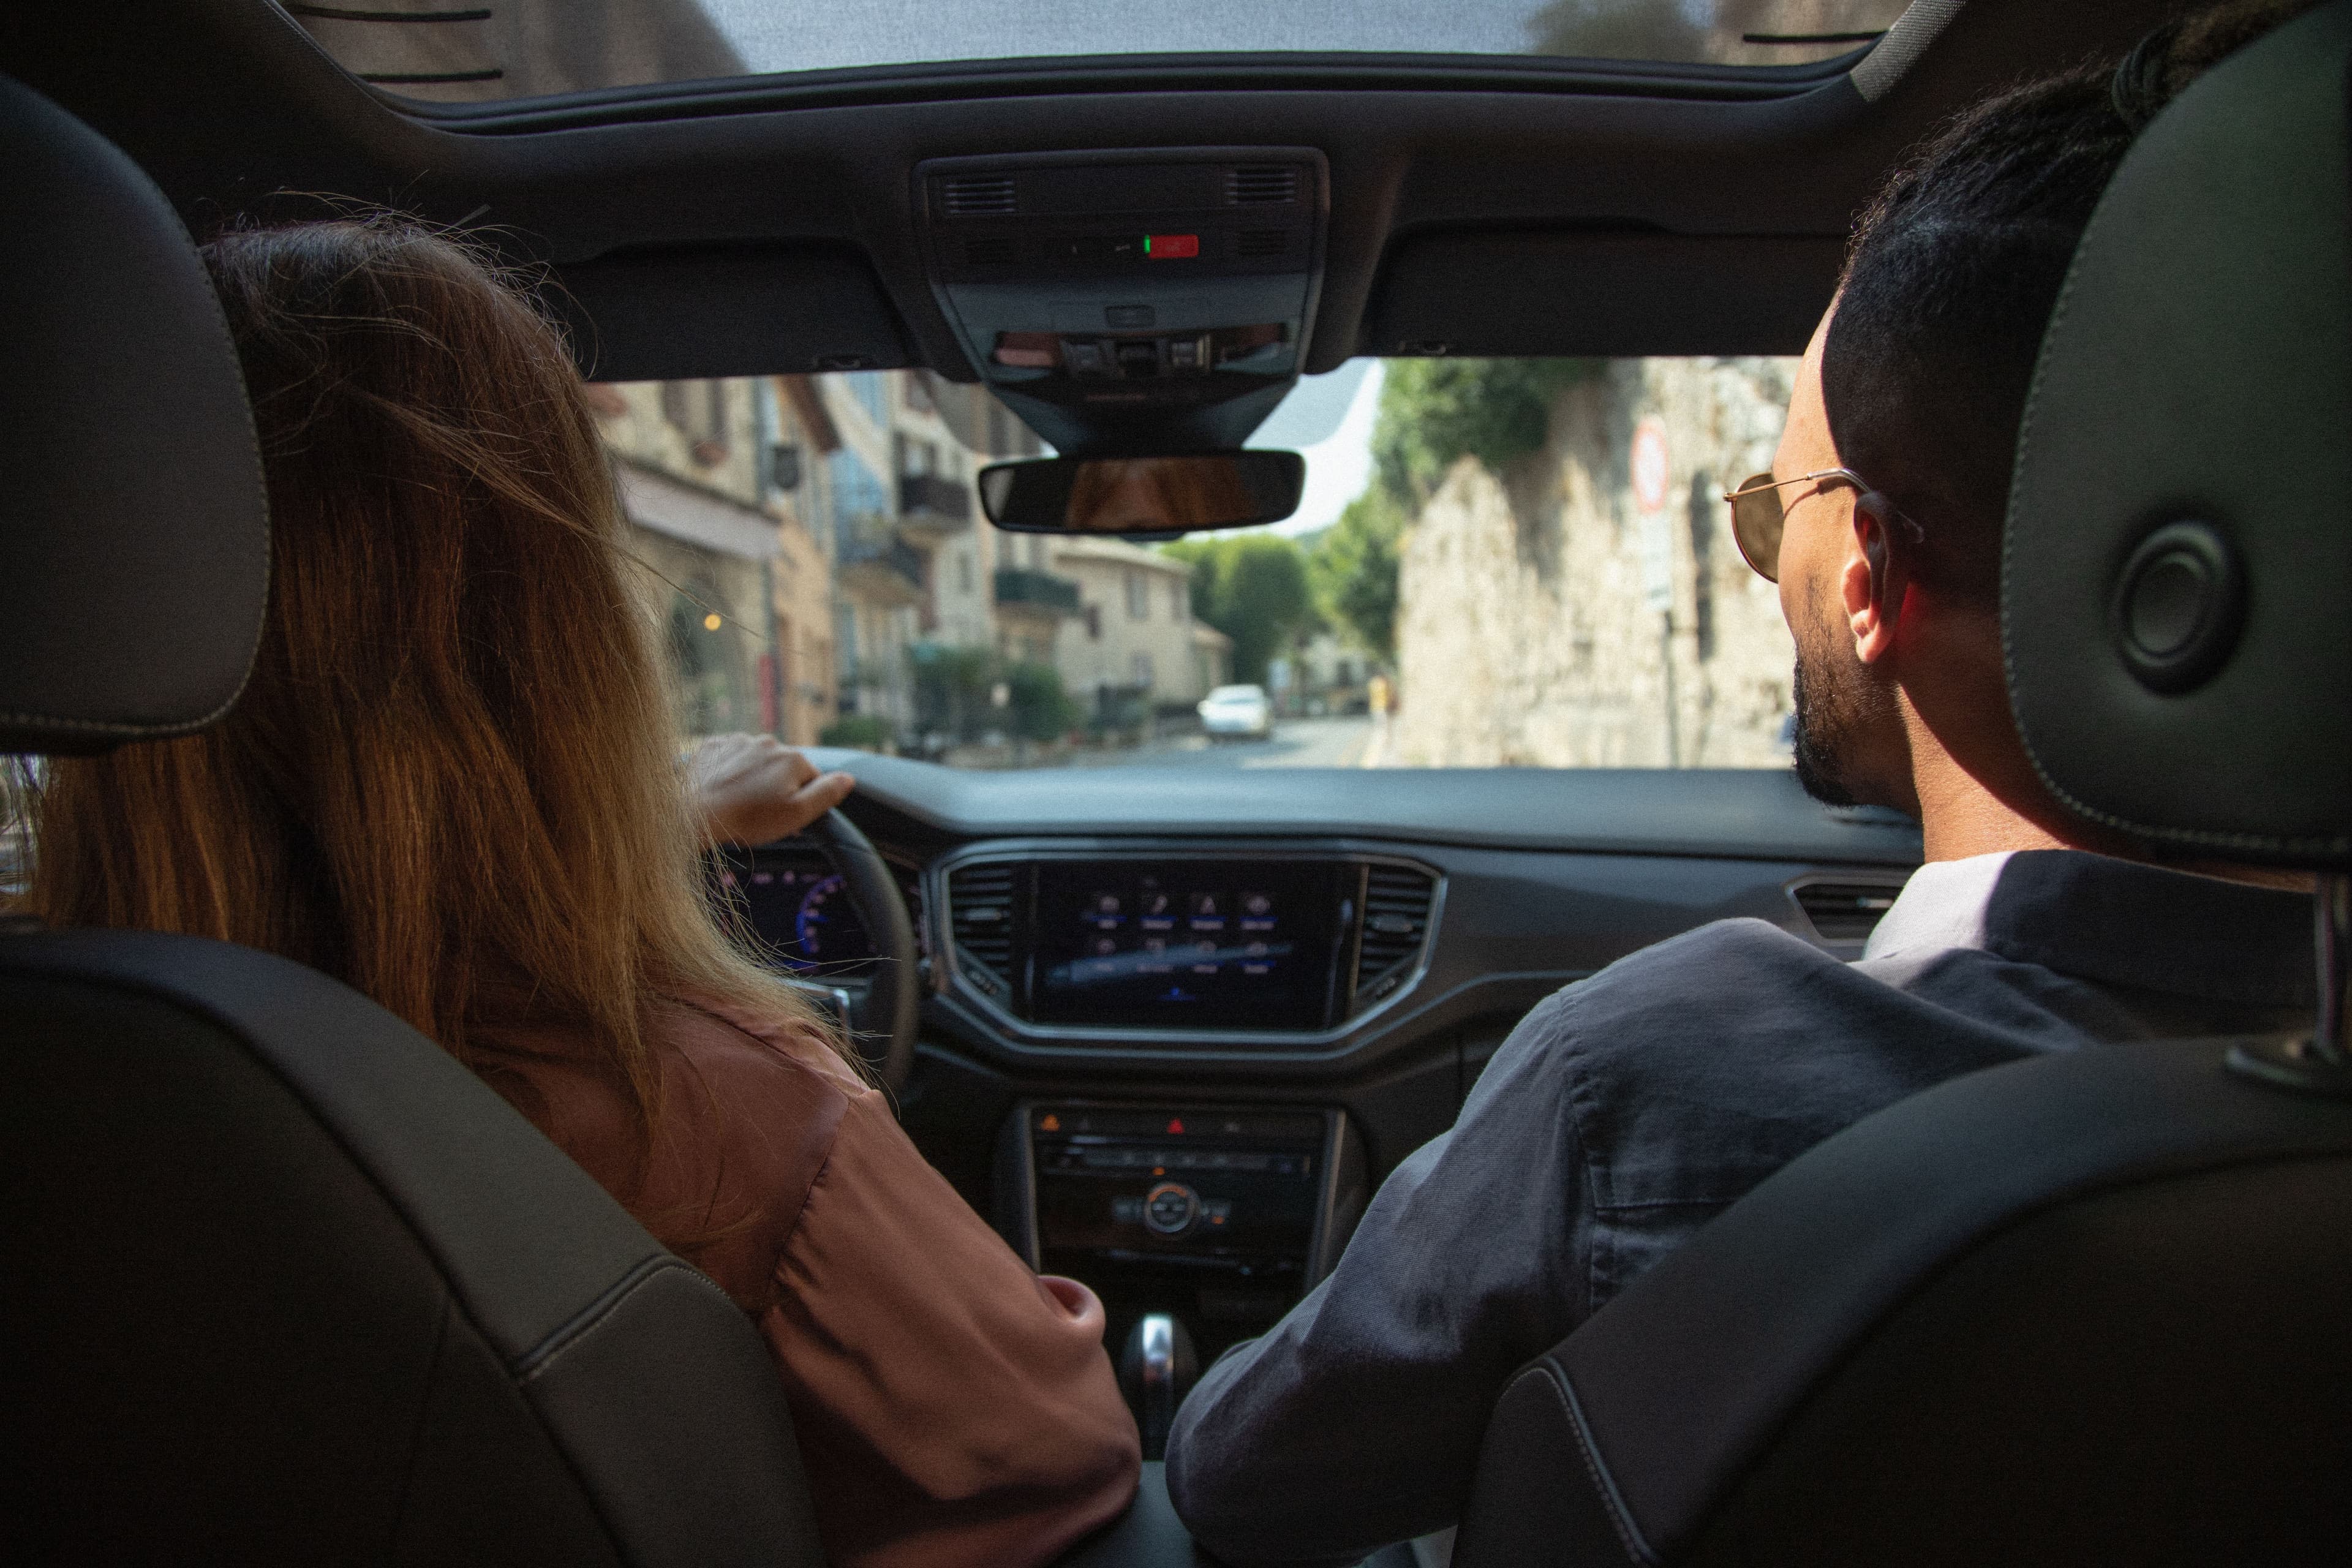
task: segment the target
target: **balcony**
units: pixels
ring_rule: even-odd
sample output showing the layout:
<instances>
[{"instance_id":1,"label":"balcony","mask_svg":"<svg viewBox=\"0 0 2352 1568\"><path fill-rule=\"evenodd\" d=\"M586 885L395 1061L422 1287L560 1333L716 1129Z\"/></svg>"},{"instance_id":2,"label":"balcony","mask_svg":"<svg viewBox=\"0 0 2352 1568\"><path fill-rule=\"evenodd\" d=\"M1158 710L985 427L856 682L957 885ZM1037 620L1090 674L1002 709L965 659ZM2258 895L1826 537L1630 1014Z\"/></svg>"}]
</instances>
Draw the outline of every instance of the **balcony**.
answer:
<instances>
[{"instance_id":1,"label":"balcony","mask_svg":"<svg viewBox=\"0 0 2352 1568\"><path fill-rule=\"evenodd\" d=\"M1042 571L1022 568L999 568L994 574L994 599L999 609L1054 615L1076 615L1081 608L1080 591L1076 582Z\"/></svg>"},{"instance_id":2,"label":"balcony","mask_svg":"<svg viewBox=\"0 0 2352 1568\"><path fill-rule=\"evenodd\" d=\"M837 582L856 596L885 606L907 606L921 603L925 594L927 556L898 537L886 518L868 515L835 520L834 566Z\"/></svg>"},{"instance_id":3,"label":"balcony","mask_svg":"<svg viewBox=\"0 0 2352 1568\"><path fill-rule=\"evenodd\" d=\"M931 547L971 525L973 494L969 488L960 481L937 475L908 474L898 479L899 530L918 547Z\"/></svg>"}]
</instances>

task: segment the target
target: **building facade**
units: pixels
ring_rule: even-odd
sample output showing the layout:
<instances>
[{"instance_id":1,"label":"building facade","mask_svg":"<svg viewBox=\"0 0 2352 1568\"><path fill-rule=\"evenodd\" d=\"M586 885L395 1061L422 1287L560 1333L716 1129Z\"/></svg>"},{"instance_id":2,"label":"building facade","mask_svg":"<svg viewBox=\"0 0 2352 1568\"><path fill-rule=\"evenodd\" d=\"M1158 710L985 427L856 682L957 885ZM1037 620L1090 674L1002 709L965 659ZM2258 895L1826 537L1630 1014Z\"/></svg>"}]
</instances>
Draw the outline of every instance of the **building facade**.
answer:
<instances>
[{"instance_id":1,"label":"building facade","mask_svg":"<svg viewBox=\"0 0 2352 1568\"><path fill-rule=\"evenodd\" d=\"M1055 658L1067 692L1105 724L1129 729L1159 711L1190 706L1208 690L1202 629L1192 616L1190 565L1133 543L1100 536L1071 536L1046 540L1053 572L1076 586L1077 606L1059 626Z\"/></svg>"}]
</instances>

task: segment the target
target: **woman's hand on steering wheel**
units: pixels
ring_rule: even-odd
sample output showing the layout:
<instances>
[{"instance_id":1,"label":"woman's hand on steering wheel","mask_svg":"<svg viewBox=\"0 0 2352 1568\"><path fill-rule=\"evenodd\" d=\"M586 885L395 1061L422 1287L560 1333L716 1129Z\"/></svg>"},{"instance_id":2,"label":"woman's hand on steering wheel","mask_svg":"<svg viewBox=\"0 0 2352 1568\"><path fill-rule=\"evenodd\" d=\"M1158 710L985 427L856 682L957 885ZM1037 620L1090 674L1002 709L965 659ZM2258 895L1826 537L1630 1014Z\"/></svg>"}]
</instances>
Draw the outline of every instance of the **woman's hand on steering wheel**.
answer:
<instances>
[{"instance_id":1,"label":"woman's hand on steering wheel","mask_svg":"<svg viewBox=\"0 0 2352 1568\"><path fill-rule=\"evenodd\" d=\"M731 733L703 738L693 745L684 762L692 803L708 845L756 845L772 842L802 832L851 794L856 781L846 772L821 773L801 752L767 735Z\"/></svg>"}]
</instances>

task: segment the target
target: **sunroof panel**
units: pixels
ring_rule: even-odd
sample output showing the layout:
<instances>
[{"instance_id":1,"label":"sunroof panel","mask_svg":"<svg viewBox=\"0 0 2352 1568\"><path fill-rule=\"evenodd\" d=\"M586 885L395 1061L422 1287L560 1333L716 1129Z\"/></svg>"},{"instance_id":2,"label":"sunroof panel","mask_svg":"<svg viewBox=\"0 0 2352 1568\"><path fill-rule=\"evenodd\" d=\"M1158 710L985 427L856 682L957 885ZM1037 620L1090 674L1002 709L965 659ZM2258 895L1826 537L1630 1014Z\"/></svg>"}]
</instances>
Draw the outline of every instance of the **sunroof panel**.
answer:
<instances>
[{"instance_id":1,"label":"sunroof panel","mask_svg":"<svg viewBox=\"0 0 2352 1568\"><path fill-rule=\"evenodd\" d=\"M1837 56L1872 41L1903 13L1907 0L1188 0L1178 5L1117 0L361 0L353 4L281 4L345 69L390 91L433 102L489 102L615 87L866 67L1077 57L1206 53L1410 54L1630 60L1757 66L1803 64Z\"/></svg>"}]
</instances>

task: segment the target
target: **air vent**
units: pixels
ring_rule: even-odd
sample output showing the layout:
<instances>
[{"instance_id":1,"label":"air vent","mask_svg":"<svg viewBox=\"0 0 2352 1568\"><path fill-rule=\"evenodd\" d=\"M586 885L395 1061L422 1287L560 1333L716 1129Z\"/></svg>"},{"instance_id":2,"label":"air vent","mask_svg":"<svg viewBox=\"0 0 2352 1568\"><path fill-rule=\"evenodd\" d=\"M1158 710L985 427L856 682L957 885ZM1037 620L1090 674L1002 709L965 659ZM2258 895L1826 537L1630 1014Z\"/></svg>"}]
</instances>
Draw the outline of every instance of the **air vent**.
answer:
<instances>
[{"instance_id":1,"label":"air vent","mask_svg":"<svg viewBox=\"0 0 2352 1568\"><path fill-rule=\"evenodd\" d=\"M1235 256L1245 258L1262 258L1282 255L1288 247L1289 231L1279 229L1244 231L1237 236L1234 247Z\"/></svg>"},{"instance_id":2,"label":"air vent","mask_svg":"<svg viewBox=\"0 0 2352 1568\"><path fill-rule=\"evenodd\" d=\"M1360 1011L1393 993L1410 974L1425 946L1436 882L1429 874L1407 867L1376 864L1368 868L1354 1005Z\"/></svg>"},{"instance_id":3,"label":"air vent","mask_svg":"<svg viewBox=\"0 0 2352 1568\"><path fill-rule=\"evenodd\" d=\"M1258 205L1289 203L1297 198L1299 174L1297 167L1286 165L1237 166L1228 172L1226 188L1230 205Z\"/></svg>"},{"instance_id":4,"label":"air vent","mask_svg":"<svg viewBox=\"0 0 2352 1568\"><path fill-rule=\"evenodd\" d=\"M984 994L1002 1001L1009 995L1012 981L1016 868L1008 864L983 864L955 868L949 876L948 900L950 932L957 957L958 972Z\"/></svg>"},{"instance_id":5,"label":"air vent","mask_svg":"<svg viewBox=\"0 0 2352 1568\"><path fill-rule=\"evenodd\" d=\"M964 247L965 261L971 265L991 265L1009 262L1018 258L1018 243L1012 236L991 236L967 240Z\"/></svg>"},{"instance_id":6,"label":"air vent","mask_svg":"<svg viewBox=\"0 0 2352 1568\"><path fill-rule=\"evenodd\" d=\"M1017 206L1016 178L1011 174L950 176L941 182L942 203L948 217L964 217L1013 215Z\"/></svg>"},{"instance_id":7,"label":"air vent","mask_svg":"<svg viewBox=\"0 0 2352 1568\"><path fill-rule=\"evenodd\" d=\"M1792 895L1817 935L1824 942L1858 943L1866 941L1900 892L1898 886L1873 883L1822 882L1803 883L1792 889Z\"/></svg>"}]
</instances>

